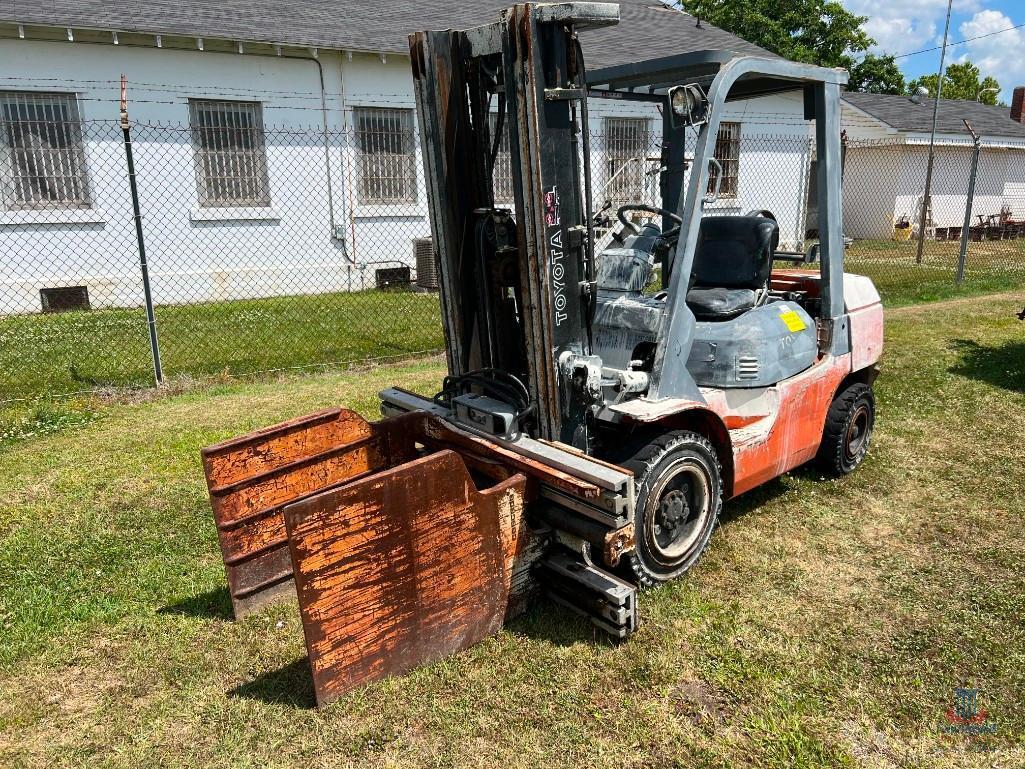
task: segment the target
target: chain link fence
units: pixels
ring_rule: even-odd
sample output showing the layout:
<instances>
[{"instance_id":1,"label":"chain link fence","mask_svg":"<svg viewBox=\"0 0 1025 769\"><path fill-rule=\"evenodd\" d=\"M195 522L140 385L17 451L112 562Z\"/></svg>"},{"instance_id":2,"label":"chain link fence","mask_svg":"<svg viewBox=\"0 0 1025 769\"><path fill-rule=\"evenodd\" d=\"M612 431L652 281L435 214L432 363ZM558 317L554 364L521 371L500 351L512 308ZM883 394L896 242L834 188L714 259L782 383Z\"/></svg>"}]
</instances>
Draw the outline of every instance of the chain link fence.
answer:
<instances>
[{"instance_id":1,"label":"chain link fence","mask_svg":"<svg viewBox=\"0 0 1025 769\"><path fill-rule=\"evenodd\" d=\"M844 191L844 232L850 243L846 253L846 270L870 275L883 295L908 301L942 295L952 284L967 283L977 288L1007 289L1025 284L1025 148L996 147L980 143L961 145L937 145L928 204L925 192L929 145L868 141L851 141L845 143ZM925 227L920 233L923 204L925 209Z\"/></svg>"},{"instance_id":2,"label":"chain link fence","mask_svg":"<svg viewBox=\"0 0 1025 769\"><path fill-rule=\"evenodd\" d=\"M345 131L265 125L258 102L191 101L188 125L134 124L130 129L140 225L137 229L124 131L117 121L82 121L57 99L0 105L0 401L101 389L152 385L156 376L147 312L147 285L163 378L249 373L408 356L442 349L443 341L419 144L410 109L365 108L347 115ZM1025 151L972 146L937 148L932 199L920 255L917 241L928 148L914 145L846 142L844 186L848 270L872 276L887 300L910 301L953 286L961 269L964 281L995 288L1025 283ZM806 135L761 133L727 122L715 146L723 177L709 184L719 195L705 210L719 215L771 210L781 226L781 249L804 252L817 236L814 147ZM658 205L661 149L651 120L606 118L590 140L595 204L607 221L596 229L599 250L611 240L617 207L632 202ZM496 162L496 201L511 206L512 184L507 141Z\"/></svg>"}]
</instances>

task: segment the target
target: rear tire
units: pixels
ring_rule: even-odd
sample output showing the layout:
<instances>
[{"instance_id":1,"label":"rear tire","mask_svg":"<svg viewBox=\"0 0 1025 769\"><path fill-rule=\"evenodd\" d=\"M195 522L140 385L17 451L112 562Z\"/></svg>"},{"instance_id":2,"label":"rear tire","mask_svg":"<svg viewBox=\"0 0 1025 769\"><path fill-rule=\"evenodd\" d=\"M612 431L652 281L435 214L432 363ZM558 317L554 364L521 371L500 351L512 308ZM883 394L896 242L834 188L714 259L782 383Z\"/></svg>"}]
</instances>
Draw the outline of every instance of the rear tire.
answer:
<instances>
[{"instance_id":1,"label":"rear tire","mask_svg":"<svg viewBox=\"0 0 1025 769\"><path fill-rule=\"evenodd\" d=\"M687 431L671 431L649 442L620 464L634 473L636 480L635 529L636 547L626 558L630 568L640 587L650 587L680 576L697 561L707 545L717 522L722 505L721 469L715 449L702 435Z\"/></svg>"},{"instance_id":2,"label":"rear tire","mask_svg":"<svg viewBox=\"0 0 1025 769\"><path fill-rule=\"evenodd\" d=\"M817 457L817 463L821 469L834 476L841 476L853 472L863 461L868 451L874 426L875 410L874 395L871 386L861 383L856 383L847 387L836 396L827 414L821 443Z\"/></svg>"}]
</instances>

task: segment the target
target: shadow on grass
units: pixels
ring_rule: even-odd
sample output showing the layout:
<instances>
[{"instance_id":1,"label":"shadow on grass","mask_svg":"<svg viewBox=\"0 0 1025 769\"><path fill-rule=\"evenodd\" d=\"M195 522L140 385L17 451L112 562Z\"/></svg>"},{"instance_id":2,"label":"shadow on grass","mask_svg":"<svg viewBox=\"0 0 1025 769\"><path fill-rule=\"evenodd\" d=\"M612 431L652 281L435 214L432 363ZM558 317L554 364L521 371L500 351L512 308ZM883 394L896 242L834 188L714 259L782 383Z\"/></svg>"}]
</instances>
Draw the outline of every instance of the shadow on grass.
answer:
<instances>
[{"instance_id":1,"label":"shadow on grass","mask_svg":"<svg viewBox=\"0 0 1025 769\"><path fill-rule=\"evenodd\" d=\"M951 344L960 356L959 362L950 368L950 372L1015 392L1025 393L1025 341L1012 341L993 347L981 345L974 340L954 339ZM1025 338L1025 324L1021 332Z\"/></svg>"},{"instance_id":2,"label":"shadow on grass","mask_svg":"<svg viewBox=\"0 0 1025 769\"><path fill-rule=\"evenodd\" d=\"M158 609L157 614L175 615L202 618L221 619L232 619L234 615L229 592L227 587L222 586Z\"/></svg>"},{"instance_id":3,"label":"shadow on grass","mask_svg":"<svg viewBox=\"0 0 1025 769\"><path fill-rule=\"evenodd\" d=\"M505 628L511 633L557 646L569 646L579 643L589 643L609 646L616 645L616 641L593 625L590 621L546 597L540 597L525 613L508 624Z\"/></svg>"},{"instance_id":4,"label":"shadow on grass","mask_svg":"<svg viewBox=\"0 0 1025 769\"><path fill-rule=\"evenodd\" d=\"M250 682L242 684L228 691L228 697L256 700L270 704L278 704L305 709L310 709L316 706L312 675L307 657L301 657L285 666L262 674Z\"/></svg>"},{"instance_id":5,"label":"shadow on grass","mask_svg":"<svg viewBox=\"0 0 1025 769\"><path fill-rule=\"evenodd\" d=\"M581 642L599 645L614 646L619 642L592 625L590 621L555 603L549 599L540 599L527 613L510 623L507 628L510 632L536 640L540 640L559 646L569 646ZM764 505L786 492L787 488L780 478L776 478L725 504L719 520L719 526L729 526L736 519ZM791 473L818 477L819 473L812 468L800 467ZM615 570L618 576L633 581L625 564L621 562L620 567ZM679 579L687 579L686 573Z\"/></svg>"},{"instance_id":6,"label":"shadow on grass","mask_svg":"<svg viewBox=\"0 0 1025 769\"><path fill-rule=\"evenodd\" d=\"M787 489L782 476L770 480L732 500L725 501L719 520L719 526L729 525L732 521L757 509L785 493ZM811 477L820 475L807 464L790 471L790 475L801 477L806 476Z\"/></svg>"}]
</instances>

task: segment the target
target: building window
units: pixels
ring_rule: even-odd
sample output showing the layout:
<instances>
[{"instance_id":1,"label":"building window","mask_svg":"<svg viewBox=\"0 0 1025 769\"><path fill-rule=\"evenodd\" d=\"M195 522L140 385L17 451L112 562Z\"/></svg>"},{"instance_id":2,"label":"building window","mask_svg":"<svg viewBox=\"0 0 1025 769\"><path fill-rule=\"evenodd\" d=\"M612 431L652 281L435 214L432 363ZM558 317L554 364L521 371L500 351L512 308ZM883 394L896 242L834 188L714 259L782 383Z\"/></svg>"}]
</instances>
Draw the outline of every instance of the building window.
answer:
<instances>
[{"instance_id":1,"label":"building window","mask_svg":"<svg viewBox=\"0 0 1025 769\"><path fill-rule=\"evenodd\" d=\"M719 128L716 140L714 156L722 166L722 179L719 189L719 198L737 198L738 190L741 126L740 122L722 122ZM717 172L713 166L709 177L708 193L714 192Z\"/></svg>"},{"instance_id":2,"label":"building window","mask_svg":"<svg viewBox=\"0 0 1025 769\"><path fill-rule=\"evenodd\" d=\"M497 153L493 175L493 182L494 198L496 202L511 203L514 199L514 188L510 147L509 126L509 118L507 114L503 124L503 129ZM491 141L494 142L494 134L497 128L498 113L491 113L489 119L490 125Z\"/></svg>"},{"instance_id":3,"label":"building window","mask_svg":"<svg viewBox=\"0 0 1025 769\"><path fill-rule=\"evenodd\" d=\"M412 109L372 108L357 108L354 114L359 152L359 202L367 204L383 204L416 203L417 197L416 159Z\"/></svg>"},{"instance_id":4,"label":"building window","mask_svg":"<svg viewBox=\"0 0 1025 769\"><path fill-rule=\"evenodd\" d=\"M270 205L270 198L261 104L257 102L190 100L190 121L195 158L199 203L201 207L261 207Z\"/></svg>"},{"instance_id":5,"label":"building window","mask_svg":"<svg viewBox=\"0 0 1025 769\"><path fill-rule=\"evenodd\" d=\"M647 157L650 153L652 140L649 120L644 118L606 118L604 122L605 136L605 164L606 174L602 197L618 205L643 200L646 180Z\"/></svg>"},{"instance_id":6,"label":"building window","mask_svg":"<svg viewBox=\"0 0 1025 769\"><path fill-rule=\"evenodd\" d=\"M61 93L14 92L0 92L0 196L6 209L46 209L89 208L90 200L80 114L75 94Z\"/></svg>"}]
</instances>

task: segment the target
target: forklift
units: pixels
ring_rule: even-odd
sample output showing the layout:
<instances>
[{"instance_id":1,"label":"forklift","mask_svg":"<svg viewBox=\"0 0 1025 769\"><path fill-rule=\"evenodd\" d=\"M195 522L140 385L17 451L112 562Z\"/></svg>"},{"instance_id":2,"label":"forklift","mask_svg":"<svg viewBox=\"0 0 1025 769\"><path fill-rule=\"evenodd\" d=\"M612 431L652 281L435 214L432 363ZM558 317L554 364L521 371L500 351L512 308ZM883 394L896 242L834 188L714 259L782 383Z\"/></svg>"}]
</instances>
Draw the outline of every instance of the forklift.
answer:
<instances>
[{"instance_id":1,"label":"forklift","mask_svg":"<svg viewBox=\"0 0 1025 769\"><path fill-rule=\"evenodd\" d=\"M318 704L328 703L355 687L450 655L490 635L544 594L615 638L625 638L637 627L637 590L678 578L696 563L711 539L724 502L811 461L836 476L854 471L867 455L875 419L873 388L882 349L883 310L870 279L843 273L839 99L846 71L722 51L692 52L587 72L578 34L618 23L619 7L611 3L515 4L495 22L463 31L418 32L410 36L410 51L449 371L435 394L393 388L380 392L382 419L374 423L345 408L328 409L207 448L203 460L236 617L286 596L298 596ZM714 211L723 170L714 152L726 103L784 92L800 93L814 141L818 243L805 253L780 250L778 224L768 210L728 217ZM593 210L588 105L602 98L656 105L661 113L660 205L622 204L609 245L597 250L596 227L608 213ZM496 204L495 172L503 132L508 132L514 206Z\"/></svg>"}]
</instances>

